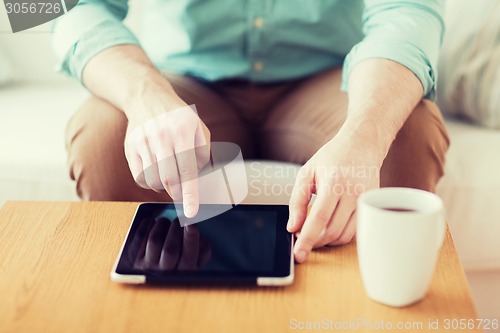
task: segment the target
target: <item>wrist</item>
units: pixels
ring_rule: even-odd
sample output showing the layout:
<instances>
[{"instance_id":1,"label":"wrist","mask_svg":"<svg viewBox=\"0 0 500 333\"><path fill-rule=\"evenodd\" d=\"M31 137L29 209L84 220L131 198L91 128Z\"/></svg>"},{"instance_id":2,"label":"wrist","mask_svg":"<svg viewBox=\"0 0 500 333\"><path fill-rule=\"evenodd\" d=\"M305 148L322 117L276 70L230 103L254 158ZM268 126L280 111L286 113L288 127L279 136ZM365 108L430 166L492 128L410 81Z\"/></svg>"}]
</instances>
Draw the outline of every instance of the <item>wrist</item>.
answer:
<instances>
[{"instance_id":1,"label":"wrist","mask_svg":"<svg viewBox=\"0 0 500 333\"><path fill-rule=\"evenodd\" d=\"M123 102L123 109L128 119L132 120L136 118L144 119L153 117L157 115L168 111L173 110L185 105L181 98L177 95L172 86L155 68L141 75L141 79L135 80L131 80L131 85Z\"/></svg>"},{"instance_id":2,"label":"wrist","mask_svg":"<svg viewBox=\"0 0 500 333\"><path fill-rule=\"evenodd\" d=\"M395 133L386 126L383 126L381 122L368 119L350 119L348 118L337 135L343 137L351 142L353 146L362 149L367 149L371 151L373 158L382 163L388 152L397 132Z\"/></svg>"}]
</instances>

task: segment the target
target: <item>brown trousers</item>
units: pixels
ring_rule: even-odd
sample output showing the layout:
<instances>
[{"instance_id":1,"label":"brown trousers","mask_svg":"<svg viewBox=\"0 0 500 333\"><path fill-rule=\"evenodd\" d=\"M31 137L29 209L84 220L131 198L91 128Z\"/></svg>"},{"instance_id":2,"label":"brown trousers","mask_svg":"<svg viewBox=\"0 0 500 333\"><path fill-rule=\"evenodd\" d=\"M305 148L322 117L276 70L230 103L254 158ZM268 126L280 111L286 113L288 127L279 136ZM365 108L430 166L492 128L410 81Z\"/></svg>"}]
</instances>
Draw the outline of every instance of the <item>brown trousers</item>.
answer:
<instances>
[{"instance_id":1,"label":"brown trousers","mask_svg":"<svg viewBox=\"0 0 500 333\"><path fill-rule=\"evenodd\" d=\"M230 80L213 83L206 83L186 76L166 75L179 95L187 104L195 104L199 115L211 132L212 141L229 141L238 144L241 148L245 159L263 159L285 161L303 164L323 145L336 135L346 118L348 100L346 94L340 91L341 70L337 68L306 79L286 83L254 84L239 80ZM77 192L81 199L96 201L168 201L167 195L138 187L133 180L124 153L124 141L127 123L124 113L102 99L91 97L75 114L68 125L66 141L69 157L70 178L76 181ZM444 161L449 142L441 114L436 105L428 100L423 100L414 110L398 134L382 166L380 178L382 187L395 186L411 187L432 191L443 174Z\"/></svg>"}]
</instances>

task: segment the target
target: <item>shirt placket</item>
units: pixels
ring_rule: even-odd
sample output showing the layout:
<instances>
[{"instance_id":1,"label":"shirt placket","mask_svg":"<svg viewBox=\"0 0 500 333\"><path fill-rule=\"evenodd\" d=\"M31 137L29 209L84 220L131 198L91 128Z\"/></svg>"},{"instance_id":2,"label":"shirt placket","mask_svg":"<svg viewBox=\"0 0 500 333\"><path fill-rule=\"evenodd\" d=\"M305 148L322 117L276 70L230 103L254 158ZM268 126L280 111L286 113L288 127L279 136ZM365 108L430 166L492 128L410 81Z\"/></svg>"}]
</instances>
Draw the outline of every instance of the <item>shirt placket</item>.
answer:
<instances>
[{"instance_id":1,"label":"shirt placket","mask_svg":"<svg viewBox=\"0 0 500 333\"><path fill-rule=\"evenodd\" d=\"M266 69L266 52L267 48L266 41L266 32L268 29L269 12L272 4L272 0L249 0L248 20L247 21L249 34L248 35L248 54L251 70L251 77L257 77Z\"/></svg>"}]
</instances>

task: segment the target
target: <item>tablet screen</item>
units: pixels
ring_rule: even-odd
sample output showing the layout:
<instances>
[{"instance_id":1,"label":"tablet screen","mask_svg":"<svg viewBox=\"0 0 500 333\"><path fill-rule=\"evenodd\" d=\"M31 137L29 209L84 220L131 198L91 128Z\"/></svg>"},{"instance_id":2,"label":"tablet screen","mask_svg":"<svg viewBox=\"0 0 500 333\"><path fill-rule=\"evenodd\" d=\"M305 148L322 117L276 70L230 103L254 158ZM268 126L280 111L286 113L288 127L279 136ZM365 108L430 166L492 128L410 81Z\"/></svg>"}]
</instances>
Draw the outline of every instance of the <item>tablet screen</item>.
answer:
<instances>
[{"instance_id":1,"label":"tablet screen","mask_svg":"<svg viewBox=\"0 0 500 333\"><path fill-rule=\"evenodd\" d=\"M211 217L197 223L182 227L173 204L150 203L141 205L134 219L116 270L117 274L144 275L152 281L165 279L195 277L207 279L214 278L228 278L265 276L270 277L286 276L290 273L291 235L285 230L288 217L288 206L262 205L241 205L230 208L223 208L219 205L200 205L200 213ZM217 215L212 212L224 212Z\"/></svg>"}]
</instances>

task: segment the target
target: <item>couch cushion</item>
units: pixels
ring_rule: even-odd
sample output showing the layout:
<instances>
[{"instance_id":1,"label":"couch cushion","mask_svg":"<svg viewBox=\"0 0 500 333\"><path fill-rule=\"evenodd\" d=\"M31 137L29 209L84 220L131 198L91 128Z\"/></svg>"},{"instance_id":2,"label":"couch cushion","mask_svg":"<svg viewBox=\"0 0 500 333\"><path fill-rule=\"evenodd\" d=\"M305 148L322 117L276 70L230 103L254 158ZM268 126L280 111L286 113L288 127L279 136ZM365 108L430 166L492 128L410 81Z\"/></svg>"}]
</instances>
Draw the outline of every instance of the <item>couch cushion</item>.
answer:
<instances>
[{"instance_id":1,"label":"couch cushion","mask_svg":"<svg viewBox=\"0 0 500 333\"><path fill-rule=\"evenodd\" d=\"M10 61L2 48L0 46L0 88L5 85L11 82L13 78L13 74L11 61Z\"/></svg>"},{"instance_id":2,"label":"couch cushion","mask_svg":"<svg viewBox=\"0 0 500 333\"><path fill-rule=\"evenodd\" d=\"M87 92L77 84L53 85L31 84L27 85L16 85L0 90L0 108L1 112L0 129L0 202L7 200L65 200L76 199L73 186L69 181L68 173L66 167L66 154L64 144L64 130L69 117L87 96Z\"/></svg>"},{"instance_id":3,"label":"couch cushion","mask_svg":"<svg viewBox=\"0 0 500 333\"><path fill-rule=\"evenodd\" d=\"M479 124L491 128L500 129L500 40L499 36L500 26L500 2L493 0L455 0L447 2L446 15L446 32L440 54L439 67L438 96L438 103L444 112L451 115L459 114Z\"/></svg>"},{"instance_id":4,"label":"couch cushion","mask_svg":"<svg viewBox=\"0 0 500 333\"><path fill-rule=\"evenodd\" d=\"M500 232L500 207L498 200L500 193L500 156L498 152L500 145L500 131L489 130L457 121L447 121L447 126L451 139L451 144L447 157L445 175L438 187L438 193L443 199L447 210L448 220L458 250L464 266L469 270L500 269L500 243L498 239Z\"/></svg>"}]
</instances>

